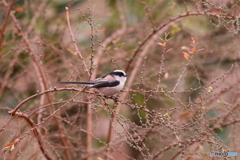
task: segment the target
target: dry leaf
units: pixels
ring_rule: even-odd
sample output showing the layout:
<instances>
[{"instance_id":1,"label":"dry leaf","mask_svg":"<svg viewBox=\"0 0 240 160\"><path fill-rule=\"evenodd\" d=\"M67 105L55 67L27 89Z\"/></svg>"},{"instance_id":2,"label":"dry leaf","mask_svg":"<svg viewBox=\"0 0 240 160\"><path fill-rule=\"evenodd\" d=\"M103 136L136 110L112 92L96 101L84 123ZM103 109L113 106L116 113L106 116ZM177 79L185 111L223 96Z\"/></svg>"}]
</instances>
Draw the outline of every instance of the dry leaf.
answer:
<instances>
[{"instance_id":1,"label":"dry leaf","mask_svg":"<svg viewBox=\"0 0 240 160\"><path fill-rule=\"evenodd\" d=\"M186 52L182 53L184 54L184 58L188 60L189 60L189 56Z\"/></svg>"},{"instance_id":2,"label":"dry leaf","mask_svg":"<svg viewBox=\"0 0 240 160\"><path fill-rule=\"evenodd\" d=\"M195 47L192 48L190 53L195 53Z\"/></svg>"},{"instance_id":3,"label":"dry leaf","mask_svg":"<svg viewBox=\"0 0 240 160\"><path fill-rule=\"evenodd\" d=\"M15 148L14 144L13 144L10 149L10 152L12 152Z\"/></svg>"},{"instance_id":4,"label":"dry leaf","mask_svg":"<svg viewBox=\"0 0 240 160\"><path fill-rule=\"evenodd\" d=\"M166 53L172 50L172 48L171 48L166 51L164 52Z\"/></svg>"},{"instance_id":5,"label":"dry leaf","mask_svg":"<svg viewBox=\"0 0 240 160\"><path fill-rule=\"evenodd\" d=\"M165 41L160 37L158 38L163 41Z\"/></svg>"},{"instance_id":6,"label":"dry leaf","mask_svg":"<svg viewBox=\"0 0 240 160\"><path fill-rule=\"evenodd\" d=\"M74 55L77 55L77 52L72 51L71 49L67 49L68 51Z\"/></svg>"},{"instance_id":7,"label":"dry leaf","mask_svg":"<svg viewBox=\"0 0 240 160\"><path fill-rule=\"evenodd\" d=\"M24 11L24 8L22 7L17 7L16 6L15 11L20 12Z\"/></svg>"},{"instance_id":8,"label":"dry leaf","mask_svg":"<svg viewBox=\"0 0 240 160\"><path fill-rule=\"evenodd\" d=\"M14 145L14 141L13 143L9 143L4 146L4 147L8 147Z\"/></svg>"},{"instance_id":9,"label":"dry leaf","mask_svg":"<svg viewBox=\"0 0 240 160\"><path fill-rule=\"evenodd\" d=\"M184 50L189 51L191 49L185 46L182 46L181 49Z\"/></svg>"}]
</instances>

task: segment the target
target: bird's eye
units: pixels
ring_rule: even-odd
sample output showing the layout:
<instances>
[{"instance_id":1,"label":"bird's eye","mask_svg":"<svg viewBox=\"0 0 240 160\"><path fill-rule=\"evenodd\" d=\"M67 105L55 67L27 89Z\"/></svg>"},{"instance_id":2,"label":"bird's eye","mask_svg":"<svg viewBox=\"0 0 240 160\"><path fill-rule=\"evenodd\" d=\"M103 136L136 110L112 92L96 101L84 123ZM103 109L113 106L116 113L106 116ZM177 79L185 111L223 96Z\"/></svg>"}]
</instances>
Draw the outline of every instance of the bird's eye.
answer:
<instances>
[{"instance_id":1,"label":"bird's eye","mask_svg":"<svg viewBox=\"0 0 240 160\"><path fill-rule=\"evenodd\" d=\"M120 72L119 76L121 77L125 75L124 74Z\"/></svg>"},{"instance_id":2,"label":"bird's eye","mask_svg":"<svg viewBox=\"0 0 240 160\"><path fill-rule=\"evenodd\" d=\"M125 75L121 72L114 72L111 74L117 75L121 77Z\"/></svg>"}]
</instances>

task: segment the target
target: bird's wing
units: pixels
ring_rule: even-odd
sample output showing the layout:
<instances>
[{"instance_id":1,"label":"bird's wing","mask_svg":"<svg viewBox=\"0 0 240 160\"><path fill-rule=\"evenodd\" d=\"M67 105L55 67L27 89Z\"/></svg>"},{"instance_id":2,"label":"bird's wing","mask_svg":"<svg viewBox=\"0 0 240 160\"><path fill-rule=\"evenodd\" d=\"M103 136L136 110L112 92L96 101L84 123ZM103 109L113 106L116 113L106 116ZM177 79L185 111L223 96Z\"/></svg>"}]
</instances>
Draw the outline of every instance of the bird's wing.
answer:
<instances>
[{"instance_id":1,"label":"bird's wing","mask_svg":"<svg viewBox=\"0 0 240 160\"><path fill-rule=\"evenodd\" d=\"M120 82L116 80L114 81L109 81L105 79L98 79L98 80L94 82L96 83L92 86L90 87L92 88L96 88L109 87L113 87L119 85Z\"/></svg>"},{"instance_id":2,"label":"bird's wing","mask_svg":"<svg viewBox=\"0 0 240 160\"><path fill-rule=\"evenodd\" d=\"M106 75L100 78L98 78L91 82L61 82L59 83L66 84L81 84L89 86L92 88L110 87L112 87L116 86L120 84L120 82L115 79L112 75Z\"/></svg>"},{"instance_id":3,"label":"bird's wing","mask_svg":"<svg viewBox=\"0 0 240 160\"><path fill-rule=\"evenodd\" d=\"M101 78L109 81L116 81L116 79L111 75L109 74Z\"/></svg>"}]
</instances>

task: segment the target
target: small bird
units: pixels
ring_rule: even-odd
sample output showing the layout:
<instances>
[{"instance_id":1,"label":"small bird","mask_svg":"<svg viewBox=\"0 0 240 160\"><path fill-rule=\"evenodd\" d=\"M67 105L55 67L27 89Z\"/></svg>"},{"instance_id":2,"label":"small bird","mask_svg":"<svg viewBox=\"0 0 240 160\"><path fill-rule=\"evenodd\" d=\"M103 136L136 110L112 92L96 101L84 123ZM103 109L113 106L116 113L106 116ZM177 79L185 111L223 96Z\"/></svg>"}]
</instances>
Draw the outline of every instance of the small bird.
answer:
<instances>
[{"instance_id":1,"label":"small bird","mask_svg":"<svg viewBox=\"0 0 240 160\"><path fill-rule=\"evenodd\" d=\"M114 71L109 73L102 77L96 79L90 82L61 82L59 83L66 84L82 84L90 87L91 88L96 88L99 92L105 96L111 96L121 91L124 86L125 83L127 78L127 74L123 71L121 70L114 70Z\"/></svg>"}]
</instances>

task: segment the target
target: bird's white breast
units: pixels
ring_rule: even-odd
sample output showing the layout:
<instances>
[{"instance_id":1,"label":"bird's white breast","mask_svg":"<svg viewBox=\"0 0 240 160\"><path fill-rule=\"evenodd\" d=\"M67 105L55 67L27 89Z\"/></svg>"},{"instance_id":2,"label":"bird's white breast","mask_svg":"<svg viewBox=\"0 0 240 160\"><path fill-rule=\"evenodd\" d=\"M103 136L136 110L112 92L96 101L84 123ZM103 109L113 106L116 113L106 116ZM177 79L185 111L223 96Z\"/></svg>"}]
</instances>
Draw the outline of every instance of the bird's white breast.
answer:
<instances>
[{"instance_id":1,"label":"bird's white breast","mask_svg":"<svg viewBox=\"0 0 240 160\"><path fill-rule=\"evenodd\" d=\"M114 76L115 79L120 82L119 85L112 87L106 87L98 88L98 91L102 94L107 96L111 96L121 91L123 88L126 81L126 77L124 77Z\"/></svg>"}]
</instances>

